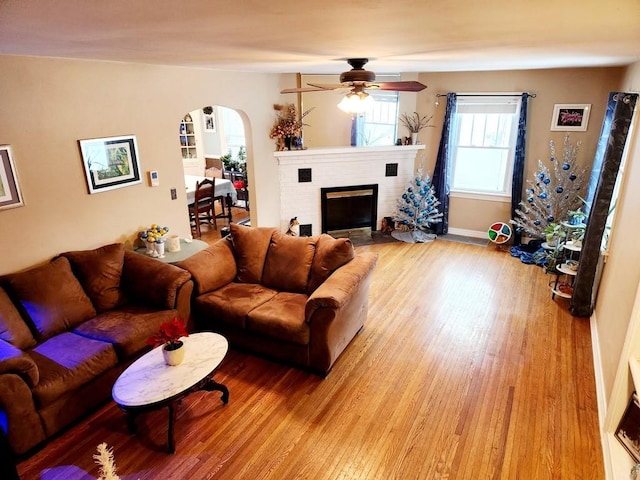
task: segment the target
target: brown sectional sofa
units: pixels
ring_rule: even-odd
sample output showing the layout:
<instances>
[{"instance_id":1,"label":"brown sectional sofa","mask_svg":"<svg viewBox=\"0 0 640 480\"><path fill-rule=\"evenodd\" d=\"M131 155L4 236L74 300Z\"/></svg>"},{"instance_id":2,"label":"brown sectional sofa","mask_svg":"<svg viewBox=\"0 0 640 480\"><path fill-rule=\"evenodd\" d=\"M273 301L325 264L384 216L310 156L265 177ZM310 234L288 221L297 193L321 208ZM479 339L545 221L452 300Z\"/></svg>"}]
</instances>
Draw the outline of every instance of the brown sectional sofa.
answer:
<instances>
[{"instance_id":1,"label":"brown sectional sofa","mask_svg":"<svg viewBox=\"0 0 640 480\"><path fill-rule=\"evenodd\" d=\"M193 283L188 271L124 249L123 244L112 244L94 250L63 253L46 264L0 278L0 423L15 454L23 454L111 398L111 388L119 373L146 349L145 341L158 330L160 323L176 317L189 318Z\"/></svg>"},{"instance_id":2,"label":"brown sectional sofa","mask_svg":"<svg viewBox=\"0 0 640 480\"><path fill-rule=\"evenodd\" d=\"M238 347L286 361L323 374L328 372L338 357L364 324L368 310L368 292L377 255L370 252L356 253L350 240L333 238L325 234L313 237L294 237L285 235L272 228L254 228L231 224L231 240L223 239L185 260L176 264L191 273L195 285L192 314L196 329L214 331L226 336L232 347Z\"/></svg>"}]
</instances>

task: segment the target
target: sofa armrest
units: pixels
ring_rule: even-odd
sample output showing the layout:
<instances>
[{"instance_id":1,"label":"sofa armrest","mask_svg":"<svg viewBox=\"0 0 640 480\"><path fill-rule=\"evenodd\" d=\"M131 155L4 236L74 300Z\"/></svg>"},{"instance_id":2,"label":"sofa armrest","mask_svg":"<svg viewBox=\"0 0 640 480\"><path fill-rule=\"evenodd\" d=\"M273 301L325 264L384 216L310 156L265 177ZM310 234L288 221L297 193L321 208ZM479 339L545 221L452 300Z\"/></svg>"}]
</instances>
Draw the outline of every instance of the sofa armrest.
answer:
<instances>
[{"instance_id":1,"label":"sofa armrest","mask_svg":"<svg viewBox=\"0 0 640 480\"><path fill-rule=\"evenodd\" d=\"M334 362L363 326L368 314L368 303L369 291L373 270L377 262L377 254L365 252L357 255L353 260L334 271L332 275L315 290L308 300L305 309L305 319L309 325L310 331L309 354L309 368L325 375L331 368Z\"/></svg>"},{"instance_id":2,"label":"sofa armrest","mask_svg":"<svg viewBox=\"0 0 640 480\"><path fill-rule=\"evenodd\" d=\"M310 322L314 312L320 308L329 308L338 309L342 307L359 287L363 280L371 274L377 262L377 254L370 252L362 252L357 255L350 261L333 272L330 277L317 288L311 295L307 301L305 309L305 321Z\"/></svg>"},{"instance_id":3,"label":"sofa armrest","mask_svg":"<svg viewBox=\"0 0 640 480\"><path fill-rule=\"evenodd\" d=\"M35 387L39 381L39 371L36 364L30 356L21 350L5 341L0 340L0 374L11 373L15 374L21 377L27 384L31 388Z\"/></svg>"},{"instance_id":4,"label":"sofa armrest","mask_svg":"<svg viewBox=\"0 0 640 480\"><path fill-rule=\"evenodd\" d=\"M129 300L163 309L172 309L177 308L178 292L181 287L191 279L190 272L175 266L132 251L125 251L125 257L121 285L126 295Z\"/></svg>"},{"instance_id":5,"label":"sofa armrest","mask_svg":"<svg viewBox=\"0 0 640 480\"><path fill-rule=\"evenodd\" d=\"M5 432L14 453L20 455L26 453L46 439L43 425L36 408L31 389L21 376L11 373L1 373L0 378L0 416L3 420L0 425Z\"/></svg>"},{"instance_id":6,"label":"sofa armrest","mask_svg":"<svg viewBox=\"0 0 640 480\"><path fill-rule=\"evenodd\" d=\"M215 290L231 282L235 279L237 272L237 268L232 245L230 241L224 238L184 260L176 263L177 266L190 272L194 283L194 290L196 296Z\"/></svg>"}]
</instances>

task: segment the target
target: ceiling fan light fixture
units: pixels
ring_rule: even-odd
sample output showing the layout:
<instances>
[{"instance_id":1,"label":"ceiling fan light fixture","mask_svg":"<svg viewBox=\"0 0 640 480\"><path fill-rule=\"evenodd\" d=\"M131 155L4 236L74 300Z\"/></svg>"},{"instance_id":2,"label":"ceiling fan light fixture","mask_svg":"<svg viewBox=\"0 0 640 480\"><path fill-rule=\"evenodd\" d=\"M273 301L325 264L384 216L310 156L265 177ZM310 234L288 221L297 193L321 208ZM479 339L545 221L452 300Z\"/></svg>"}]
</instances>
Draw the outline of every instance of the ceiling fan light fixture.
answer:
<instances>
[{"instance_id":1,"label":"ceiling fan light fixture","mask_svg":"<svg viewBox=\"0 0 640 480\"><path fill-rule=\"evenodd\" d=\"M358 92L351 92L346 95L345 96L338 105L338 108L347 113L362 113L367 111L372 108L374 104L374 99L370 95L363 91Z\"/></svg>"}]
</instances>

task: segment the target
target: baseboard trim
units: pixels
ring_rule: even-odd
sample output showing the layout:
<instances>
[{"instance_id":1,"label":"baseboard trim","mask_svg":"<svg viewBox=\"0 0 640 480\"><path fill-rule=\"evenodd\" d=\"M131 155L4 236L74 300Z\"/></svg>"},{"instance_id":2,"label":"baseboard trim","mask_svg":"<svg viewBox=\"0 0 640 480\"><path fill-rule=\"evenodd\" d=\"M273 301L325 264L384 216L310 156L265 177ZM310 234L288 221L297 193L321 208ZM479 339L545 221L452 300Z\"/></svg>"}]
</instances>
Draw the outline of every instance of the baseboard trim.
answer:
<instances>
[{"instance_id":1,"label":"baseboard trim","mask_svg":"<svg viewBox=\"0 0 640 480\"><path fill-rule=\"evenodd\" d=\"M488 235L487 231L477 231L465 229L456 228L448 227L448 233L450 234L463 236L476 238L487 239L488 241Z\"/></svg>"},{"instance_id":2,"label":"baseboard trim","mask_svg":"<svg viewBox=\"0 0 640 480\"><path fill-rule=\"evenodd\" d=\"M604 383L604 377L600 352L599 339L597 327L596 315L594 311L590 318L590 328L592 347L592 351L598 412L599 426L605 474L605 479L610 480L614 479L614 473L609 438L605 426L605 420L607 409L607 401Z\"/></svg>"}]
</instances>

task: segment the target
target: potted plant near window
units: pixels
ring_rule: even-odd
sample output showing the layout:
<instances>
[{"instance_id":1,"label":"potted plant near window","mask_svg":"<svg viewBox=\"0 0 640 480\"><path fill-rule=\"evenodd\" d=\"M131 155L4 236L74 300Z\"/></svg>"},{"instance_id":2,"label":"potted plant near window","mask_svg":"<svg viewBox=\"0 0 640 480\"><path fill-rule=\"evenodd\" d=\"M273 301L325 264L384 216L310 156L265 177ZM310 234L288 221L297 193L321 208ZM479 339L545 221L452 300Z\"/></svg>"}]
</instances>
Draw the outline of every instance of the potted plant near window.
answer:
<instances>
[{"instance_id":1,"label":"potted plant near window","mask_svg":"<svg viewBox=\"0 0 640 480\"><path fill-rule=\"evenodd\" d=\"M566 238L566 232L560 224L550 223L545 227L544 231L546 242L548 245L553 247L558 245L562 239Z\"/></svg>"}]
</instances>

